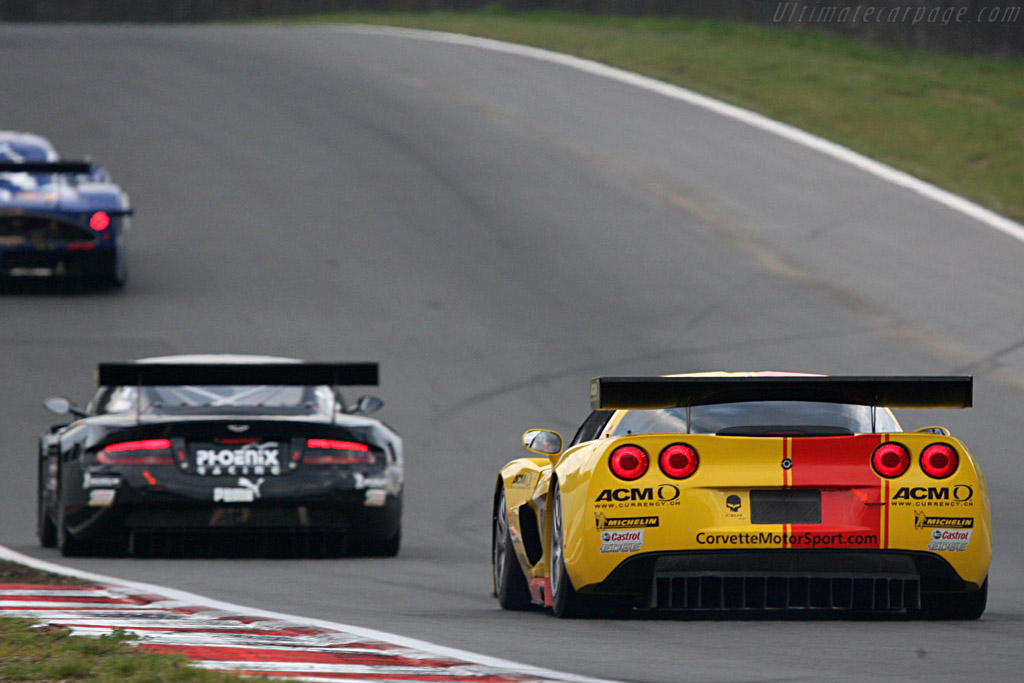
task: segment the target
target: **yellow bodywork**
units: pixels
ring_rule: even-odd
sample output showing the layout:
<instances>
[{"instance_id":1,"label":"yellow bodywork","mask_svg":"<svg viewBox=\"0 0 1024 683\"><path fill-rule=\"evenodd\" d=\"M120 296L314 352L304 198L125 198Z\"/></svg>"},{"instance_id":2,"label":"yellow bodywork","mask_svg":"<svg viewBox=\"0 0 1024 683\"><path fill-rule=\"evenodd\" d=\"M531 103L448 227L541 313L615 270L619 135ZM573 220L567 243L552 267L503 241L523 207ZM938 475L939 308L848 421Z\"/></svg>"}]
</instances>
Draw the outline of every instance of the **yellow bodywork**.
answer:
<instances>
[{"instance_id":1,"label":"yellow bodywork","mask_svg":"<svg viewBox=\"0 0 1024 683\"><path fill-rule=\"evenodd\" d=\"M640 434L587 441L549 459L536 457L513 460L501 470L499 484L505 489L510 531L519 563L528 581L536 583L548 578L549 499L553 478L557 478L562 498L565 567L574 588L583 594L595 588L628 558L641 554L677 551L809 548L908 551L932 554L943 559L969 587L980 588L988 573L991 555L991 526L986 483L967 447L942 429L931 433L904 433L814 437L719 436L704 434ZM821 522L801 524L754 523L751 517L751 492L798 490L820 491ZM685 480L673 480L661 472L657 464L658 453L668 445L682 442L695 448L701 461L696 472ZM899 442L911 452L911 466L904 475L889 480L875 473L870 462L874 448L886 441ZM624 443L642 447L652 460L646 473L633 482L613 476L608 464L609 454ZM960 456L959 468L947 479L933 479L923 472L918 461L922 449L937 442L951 445Z\"/></svg>"}]
</instances>

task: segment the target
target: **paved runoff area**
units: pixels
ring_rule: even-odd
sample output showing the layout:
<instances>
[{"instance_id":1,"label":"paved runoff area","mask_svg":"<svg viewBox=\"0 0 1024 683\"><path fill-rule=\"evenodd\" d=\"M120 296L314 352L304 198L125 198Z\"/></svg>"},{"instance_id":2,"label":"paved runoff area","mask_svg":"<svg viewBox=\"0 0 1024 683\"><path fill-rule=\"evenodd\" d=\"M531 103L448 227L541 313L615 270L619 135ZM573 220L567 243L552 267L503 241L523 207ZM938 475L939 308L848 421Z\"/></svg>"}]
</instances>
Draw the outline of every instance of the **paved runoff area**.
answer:
<instances>
[{"instance_id":1,"label":"paved runoff area","mask_svg":"<svg viewBox=\"0 0 1024 683\"><path fill-rule=\"evenodd\" d=\"M211 601L194 595L142 584L119 585L102 581L90 586L0 583L0 617L22 617L38 620L41 624L66 628L76 635L99 637L120 628L139 637L132 643L149 652L185 655L201 668L285 679L324 682L328 681L451 682L514 683L561 681L585 682L595 680L499 660L361 628L282 615ZM64 568L36 561L48 570ZM9 550L0 555L13 559Z\"/></svg>"}]
</instances>

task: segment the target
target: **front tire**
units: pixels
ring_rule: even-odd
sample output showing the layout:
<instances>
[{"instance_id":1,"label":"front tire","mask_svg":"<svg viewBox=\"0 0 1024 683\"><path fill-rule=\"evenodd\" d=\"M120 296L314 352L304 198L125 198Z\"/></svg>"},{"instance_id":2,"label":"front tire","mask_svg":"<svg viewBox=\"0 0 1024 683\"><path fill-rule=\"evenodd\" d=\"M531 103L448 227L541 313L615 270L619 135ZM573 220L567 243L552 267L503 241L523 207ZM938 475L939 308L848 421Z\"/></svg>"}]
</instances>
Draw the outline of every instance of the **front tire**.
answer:
<instances>
[{"instance_id":1,"label":"front tire","mask_svg":"<svg viewBox=\"0 0 1024 683\"><path fill-rule=\"evenodd\" d=\"M54 548L57 543L57 530L47 508L46 491L48 462L44 457L40 457L37 492L37 536L41 546L45 548Z\"/></svg>"},{"instance_id":2,"label":"front tire","mask_svg":"<svg viewBox=\"0 0 1024 683\"><path fill-rule=\"evenodd\" d=\"M504 487L502 487L495 503L492 538L492 571L493 593L503 609L521 611L533 608L526 579L518 562L510 535L507 508Z\"/></svg>"},{"instance_id":3,"label":"front tire","mask_svg":"<svg viewBox=\"0 0 1024 683\"><path fill-rule=\"evenodd\" d=\"M46 508L45 498L40 494L37 515L37 535L41 546L45 548L54 548L57 544L57 528L50 516Z\"/></svg>"}]
</instances>

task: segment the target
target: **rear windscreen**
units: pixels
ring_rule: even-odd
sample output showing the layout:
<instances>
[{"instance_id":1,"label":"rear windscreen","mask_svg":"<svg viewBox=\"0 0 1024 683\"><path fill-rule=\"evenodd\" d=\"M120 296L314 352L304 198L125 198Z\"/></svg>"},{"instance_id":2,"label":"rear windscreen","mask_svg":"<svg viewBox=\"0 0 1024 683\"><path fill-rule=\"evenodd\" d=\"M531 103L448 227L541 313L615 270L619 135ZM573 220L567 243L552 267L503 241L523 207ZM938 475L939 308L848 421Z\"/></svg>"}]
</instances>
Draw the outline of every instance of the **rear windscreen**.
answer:
<instances>
[{"instance_id":1,"label":"rear windscreen","mask_svg":"<svg viewBox=\"0 0 1024 683\"><path fill-rule=\"evenodd\" d=\"M185 414L309 414L329 411L332 400L330 387L259 385L176 385L172 386L146 386L141 388L141 400L136 387L123 386L106 389L99 398L99 412L108 413L140 411L144 413Z\"/></svg>"},{"instance_id":2,"label":"rear windscreen","mask_svg":"<svg viewBox=\"0 0 1024 683\"><path fill-rule=\"evenodd\" d=\"M86 227L70 221L49 217L21 215L0 215L0 237L17 238L23 238L29 241L37 241L56 240L73 241L94 238L94 233Z\"/></svg>"},{"instance_id":3,"label":"rear windscreen","mask_svg":"<svg viewBox=\"0 0 1024 683\"><path fill-rule=\"evenodd\" d=\"M816 402L782 401L763 401L694 406L690 410L690 428L688 429L686 408L677 408L628 411L613 431L612 436L648 433L701 433L714 434L726 429L738 427L785 426L820 426L840 429L855 433L872 433L872 410L876 410L874 430L880 432L901 431L899 426L887 410L867 406Z\"/></svg>"}]
</instances>

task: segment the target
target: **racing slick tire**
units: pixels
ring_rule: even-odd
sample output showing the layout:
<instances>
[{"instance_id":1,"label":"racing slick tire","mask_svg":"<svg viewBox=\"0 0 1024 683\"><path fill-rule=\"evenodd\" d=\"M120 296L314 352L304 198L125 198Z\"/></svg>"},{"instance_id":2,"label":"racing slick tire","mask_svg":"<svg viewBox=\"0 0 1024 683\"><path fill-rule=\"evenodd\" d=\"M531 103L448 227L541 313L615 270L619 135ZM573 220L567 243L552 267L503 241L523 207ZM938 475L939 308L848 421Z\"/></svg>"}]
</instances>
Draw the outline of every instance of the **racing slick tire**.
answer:
<instances>
[{"instance_id":1,"label":"racing slick tire","mask_svg":"<svg viewBox=\"0 0 1024 683\"><path fill-rule=\"evenodd\" d=\"M56 529L56 545L62 556L69 557L76 557L86 555L92 550L91 545L74 537L68 530L64 515L64 511L58 496L58 519L55 525Z\"/></svg>"},{"instance_id":2,"label":"racing slick tire","mask_svg":"<svg viewBox=\"0 0 1024 683\"><path fill-rule=\"evenodd\" d=\"M364 539L358 545L357 551L359 555L374 557L392 557L397 556L400 548L401 540L401 530L399 529L394 535L389 538L377 539Z\"/></svg>"},{"instance_id":3,"label":"racing slick tire","mask_svg":"<svg viewBox=\"0 0 1024 683\"><path fill-rule=\"evenodd\" d=\"M113 266L107 278L107 284L110 288L115 289L123 288L127 280L127 266L122 249L118 248L115 252Z\"/></svg>"},{"instance_id":4,"label":"racing slick tire","mask_svg":"<svg viewBox=\"0 0 1024 683\"><path fill-rule=\"evenodd\" d=\"M41 546L45 548L54 548L57 544L57 528L47 512L46 508L45 499L40 494L37 512L37 536Z\"/></svg>"},{"instance_id":5,"label":"racing slick tire","mask_svg":"<svg viewBox=\"0 0 1024 683\"><path fill-rule=\"evenodd\" d=\"M974 620L980 618L987 605L988 577L986 577L980 589L965 593L947 593L927 594L922 596L922 608L925 618L933 620Z\"/></svg>"},{"instance_id":6,"label":"racing slick tire","mask_svg":"<svg viewBox=\"0 0 1024 683\"><path fill-rule=\"evenodd\" d=\"M532 609L532 603L526 579L516 558L509 530L508 515L504 487L502 486L495 502L492 542L492 570L493 594L503 609L520 611Z\"/></svg>"},{"instance_id":7,"label":"racing slick tire","mask_svg":"<svg viewBox=\"0 0 1024 683\"><path fill-rule=\"evenodd\" d=\"M575 618L593 616L600 616L595 599L576 592L567 573L564 560L562 505L557 480L553 486L551 497L551 527L549 553L549 570L551 599L553 612L558 618Z\"/></svg>"},{"instance_id":8,"label":"racing slick tire","mask_svg":"<svg viewBox=\"0 0 1024 683\"><path fill-rule=\"evenodd\" d=\"M127 267L125 259L121 249L117 248L114 252L109 267L104 270L91 273L83 278L87 286L102 289L118 289L123 288L127 280Z\"/></svg>"}]
</instances>

